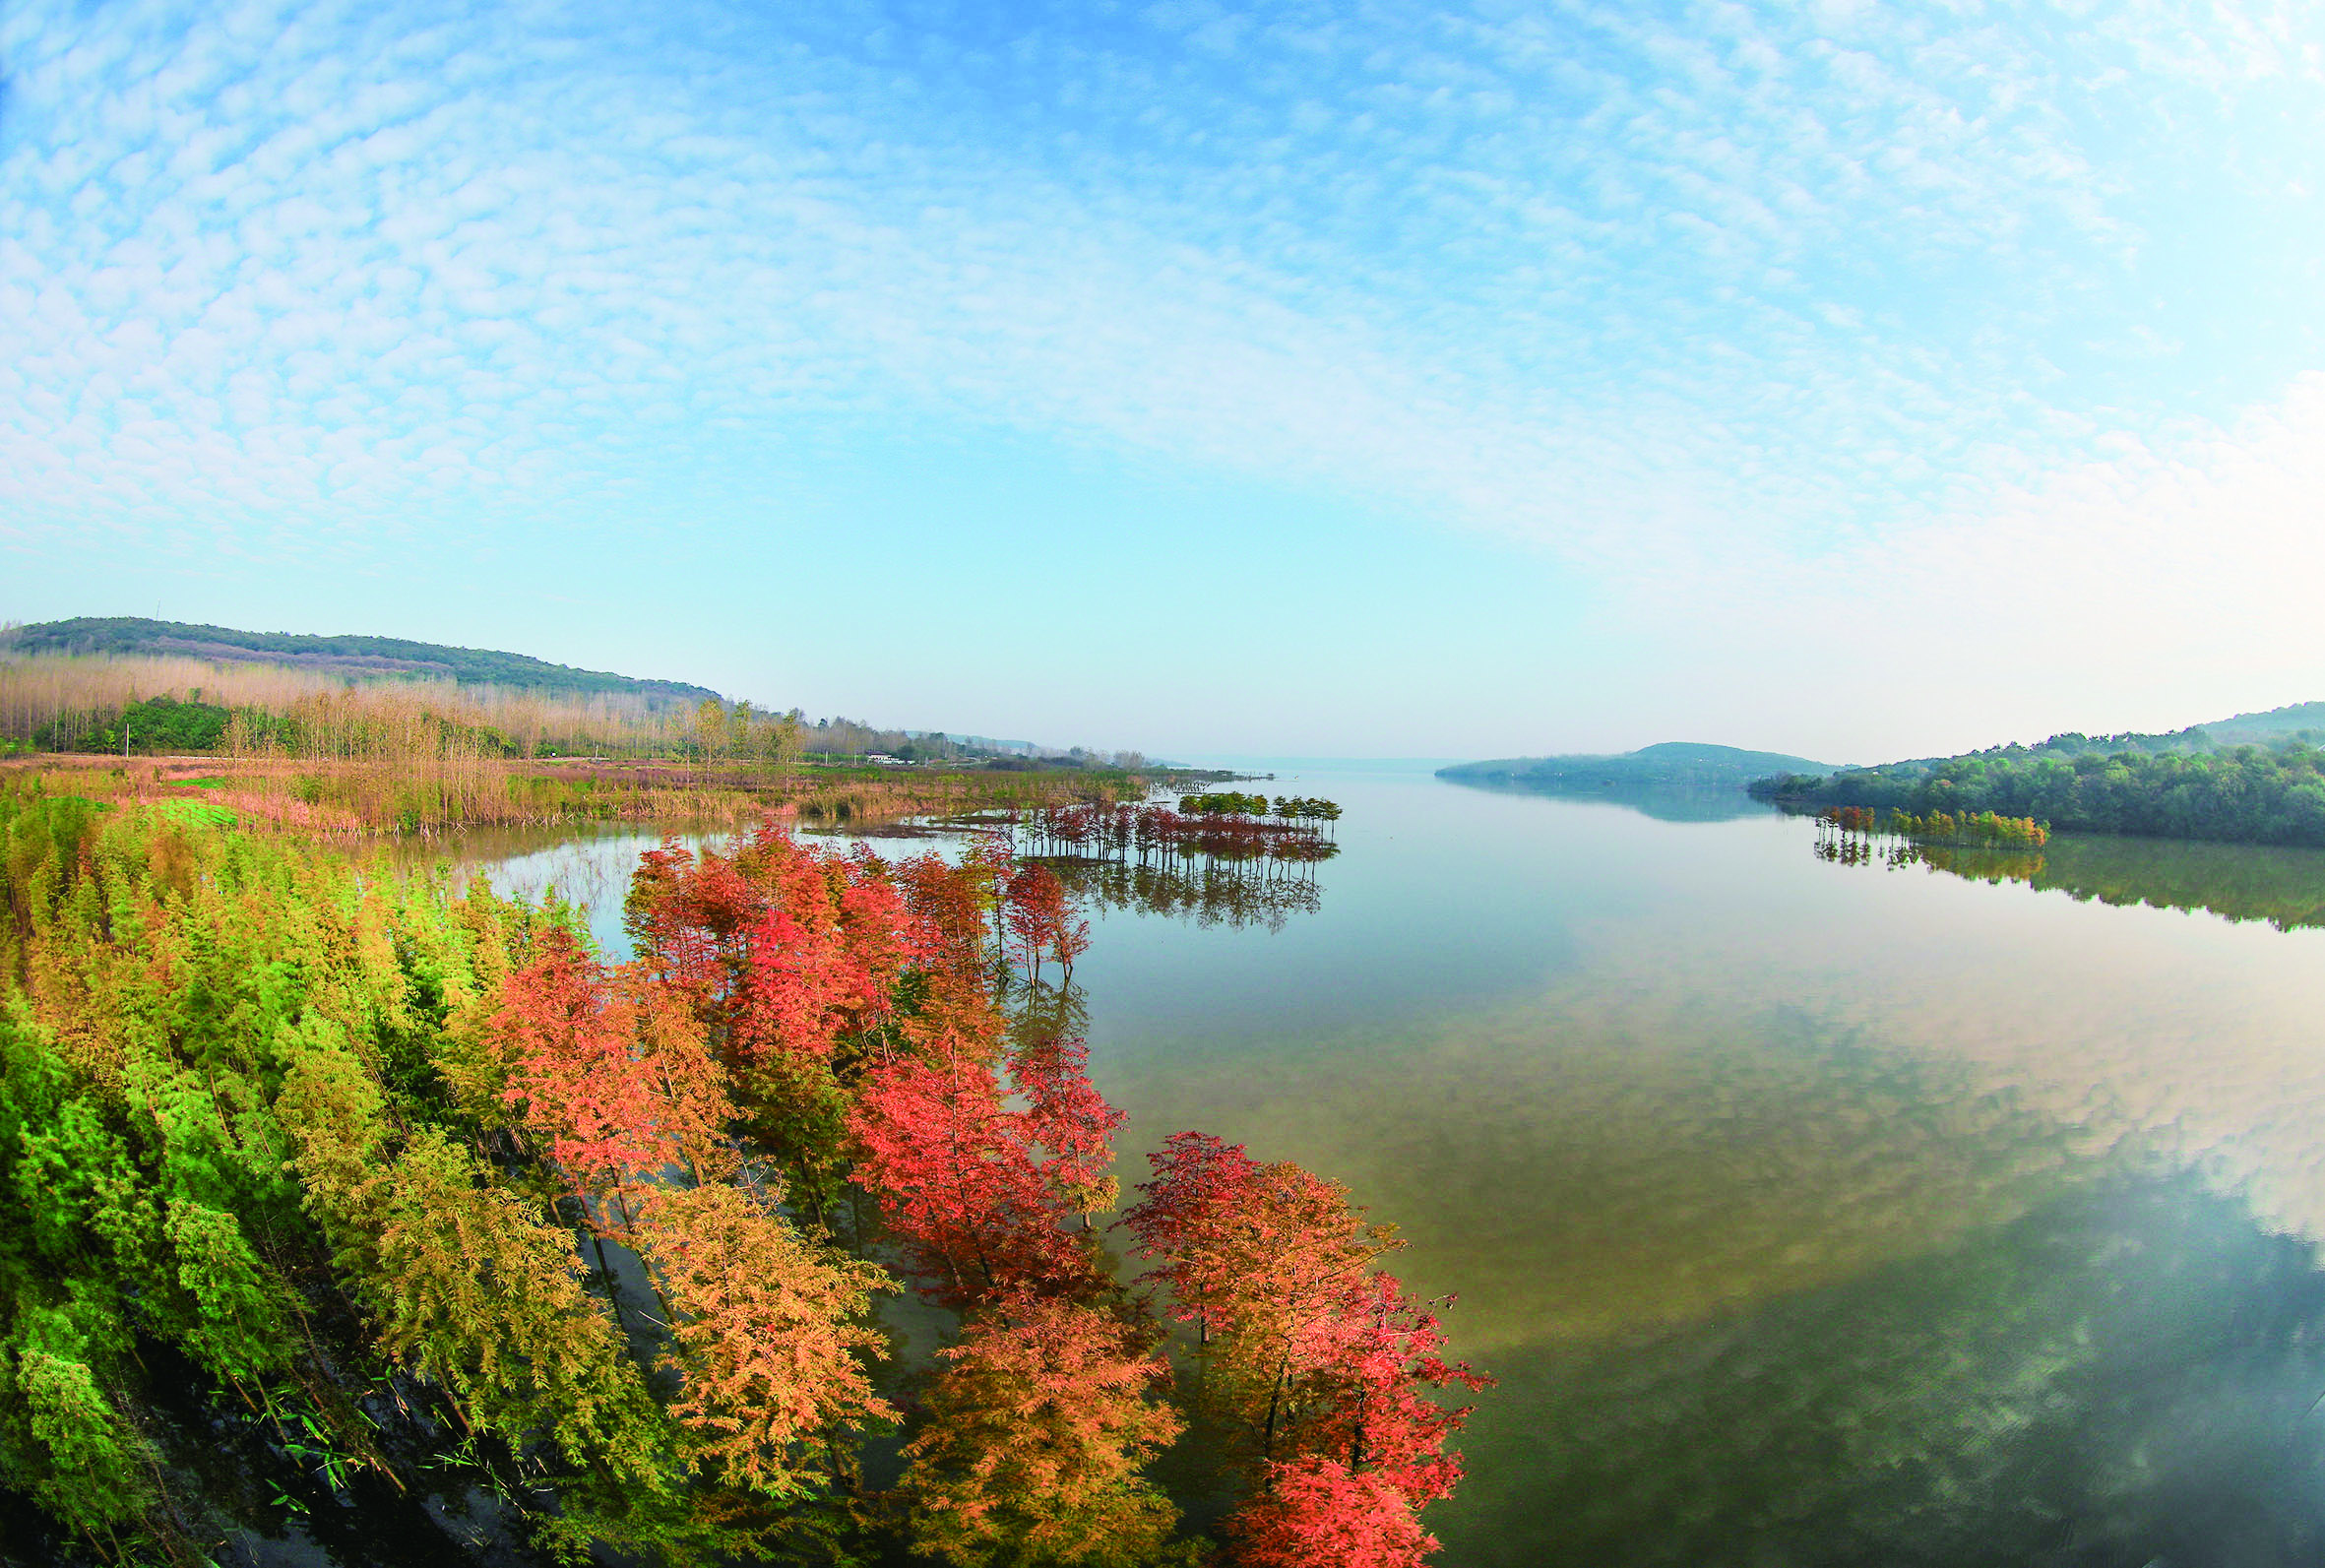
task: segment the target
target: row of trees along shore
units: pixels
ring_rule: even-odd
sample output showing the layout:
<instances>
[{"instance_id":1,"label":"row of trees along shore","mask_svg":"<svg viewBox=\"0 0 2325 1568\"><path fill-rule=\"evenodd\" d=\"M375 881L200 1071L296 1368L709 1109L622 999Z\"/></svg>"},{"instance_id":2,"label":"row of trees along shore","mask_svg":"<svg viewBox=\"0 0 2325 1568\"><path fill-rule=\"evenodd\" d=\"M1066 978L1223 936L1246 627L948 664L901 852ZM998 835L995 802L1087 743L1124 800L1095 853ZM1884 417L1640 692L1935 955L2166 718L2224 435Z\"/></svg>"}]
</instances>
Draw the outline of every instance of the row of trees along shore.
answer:
<instances>
[{"instance_id":1,"label":"row of trees along shore","mask_svg":"<svg viewBox=\"0 0 2325 1568\"><path fill-rule=\"evenodd\" d=\"M1066 756L1068 765L1020 770L1017 758L936 757L955 743L830 721L817 724L717 701L674 713L619 693L559 702L439 682L385 680L350 683L305 671L167 659L36 658L0 661L0 742L47 748L49 754L11 761L11 769L47 769L51 791L114 798L206 791L208 803L243 822L337 834L405 833L598 820L738 819L778 804L822 821L1112 799L1146 792L1134 754ZM932 766L904 769L871 765L859 754L874 743L920 747ZM129 696L180 676L179 695Z\"/></svg>"},{"instance_id":2,"label":"row of trees along shore","mask_svg":"<svg viewBox=\"0 0 2325 1568\"><path fill-rule=\"evenodd\" d=\"M1923 843L2023 850L2042 848L2051 837L2047 825L2031 818L2009 818L1989 811L1957 815L1940 811L1918 814L1901 810L1881 810L1870 807L1845 806L1826 809L1817 816L1820 833L1893 838Z\"/></svg>"},{"instance_id":3,"label":"row of trees along shore","mask_svg":"<svg viewBox=\"0 0 2325 1568\"><path fill-rule=\"evenodd\" d=\"M1167 1137L1114 1227L1141 1276L1122 1278L1104 1245L1120 1116L1088 1079L1070 964L1088 935L1056 876L985 840L955 862L802 847L772 822L699 854L670 842L644 856L624 907L636 962L601 961L573 909L359 862L289 835L263 837L0 784L0 1466L12 1553L193 1565L235 1531L279 1537L289 1525L350 1562L388 1536L461 1554L446 1517L478 1541L583 1561L865 1563L902 1549L953 1564L1405 1568L1434 1547L1419 1514L1456 1484L1462 1410L1440 1396L1484 1381L1444 1356L1438 1319L1381 1267L1398 1240L1330 1180L1190 1130ZM1149 1471L1175 1444L1209 1476L1197 1535ZM909 1291L943 1341L914 1370L878 1303Z\"/></svg>"},{"instance_id":4,"label":"row of trees along shore","mask_svg":"<svg viewBox=\"0 0 2325 1568\"><path fill-rule=\"evenodd\" d=\"M2078 737L2060 737L2041 748L2016 748L1928 762L1901 763L1817 777L1789 775L1757 781L1749 787L1756 796L1810 807L1852 807L1960 818L1984 814L2045 822L2053 829L2219 842L2325 846L2325 751L2303 739L2213 751L2116 749L2060 743Z\"/></svg>"},{"instance_id":5,"label":"row of trees along shore","mask_svg":"<svg viewBox=\"0 0 2325 1568\"><path fill-rule=\"evenodd\" d=\"M1828 862L1856 866L1880 864L1894 870L1917 863L1948 869L1966 855L2038 866L2050 836L2046 826L2032 819L1999 817L1992 813L1968 814L1885 812L1869 807L1831 807L1817 814L1813 853Z\"/></svg>"},{"instance_id":6,"label":"row of trees along shore","mask_svg":"<svg viewBox=\"0 0 2325 1568\"><path fill-rule=\"evenodd\" d=\"M1148 765L1141 754L1070 748L1032 759L933 733L916 733L832 717L810 722L797 709L782 712L711 699L685 703L631 693L574 695L409 676L352 677L293 667L159 656L43 656L0 659L0 748L139 755L212 753L234 758L281 756L316 760L357 760L388 752L409 755L455 743L482 757L534 760L564 758L669 760L711 770L782 774L813 760L833 761L881 755L907 762L945 764L1040 763L1046 766L1138 769Z\"/></svg>"},{"instance_id":7,"label":"row of trees along shore","mask_svg":"<svg viewBox=\"0 0 2325 1568\"><path fill-rule=\"evenodd\" d=\"M1330 800L1223 792L1181 795L1176 804L1079 802L994 814L991 829L1008 850L1037 857L1076 895L1101 909L1135 909L1215 925L1283 927L1288 916L1320 909L1316 867L1340 852L1324 830L1339 819L1341 807Z\"/></svg>"},{"instance_id":8,"label":"row of trees along shore","mask_svg":"<svg viewBox=\"0 0 2325 1568\"><path fill-rule=\"evenodd\" d=\"M1044 860L1080 905L1102 911L1132 910L1187 920L1201 926L1261 927L1280 932L1291 916L1318 912L1322 897L1312 862L1291 871L1271 860L1185 858L1150 863L1085 856L1060 856Z\"/></svg>"}]
</instances>

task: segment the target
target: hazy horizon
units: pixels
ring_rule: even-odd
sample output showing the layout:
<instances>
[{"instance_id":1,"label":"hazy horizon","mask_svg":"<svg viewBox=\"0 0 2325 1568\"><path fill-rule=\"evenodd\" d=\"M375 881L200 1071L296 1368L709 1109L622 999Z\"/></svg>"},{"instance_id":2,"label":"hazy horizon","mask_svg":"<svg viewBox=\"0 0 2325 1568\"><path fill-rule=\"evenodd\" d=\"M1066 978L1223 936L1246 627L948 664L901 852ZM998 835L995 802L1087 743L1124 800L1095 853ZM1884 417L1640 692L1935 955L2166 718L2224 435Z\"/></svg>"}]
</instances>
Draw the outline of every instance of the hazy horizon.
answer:
<instances>
[{"instance_id":1,"label":"hazy horizon","mask_svg":"<svg viewBox=\"0 0 2325 1568\"><path fill-rule=\"evenodd\" d=\"M1156 753L1467 758L1621 750L1676 738L1855 762L1939 754L2062 731L2160 730L2325 697L2310 599L2325 569L2324 10L2186 3L2101 14L2066 8L1372 5L860 6L493 7L31 2L0 16L0 619L114 614L491 647L873 721Z\"/></svg>"}]
</instances>

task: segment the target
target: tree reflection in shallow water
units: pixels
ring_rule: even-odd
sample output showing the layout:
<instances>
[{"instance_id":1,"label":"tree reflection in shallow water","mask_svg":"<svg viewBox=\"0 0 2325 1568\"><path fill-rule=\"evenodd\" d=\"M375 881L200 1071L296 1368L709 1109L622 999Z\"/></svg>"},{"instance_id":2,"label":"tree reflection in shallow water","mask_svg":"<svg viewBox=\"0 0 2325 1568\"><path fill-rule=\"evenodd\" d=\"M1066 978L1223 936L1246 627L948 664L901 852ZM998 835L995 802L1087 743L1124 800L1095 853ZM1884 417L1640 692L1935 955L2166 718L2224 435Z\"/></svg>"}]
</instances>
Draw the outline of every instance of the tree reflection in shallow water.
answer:
<instances>
[{"instance_id":1,"label":"tree reflection in shallow water","mask_svg":"<svg viewBox=\"0 0 2325 1568\"><path fill-rule=\"evenodd\" d=\"M1917 865L1970 880L2025 883L2040 891L2061 891L2079 902L2208 911L2233 921L2262 920L2281 930L2325 926L2325 850L2092 836L2060 836L2042 850L2026 851L1920 844L1848 834L1820 834L1811 847L1817 857L1835 864L1902 869Z\"/></svg>"},{"instance_id":2,"label":"tree reflection in shallow water","mask_svg":"<svg viewBox=\"0 0 2325 1568\"><path fill-rule=\"evenodd\" d=\"M1315 913L1322 900L1313 862L1289 867L1270 860L1178 859L1166 866L1067 856L1042 858L1078 900L1100 912L1123 911L1157 913L1189 920L1204 926L1263 926L1272 931L1281 930L1289 915Z\"/></svg>"}]
</instances>

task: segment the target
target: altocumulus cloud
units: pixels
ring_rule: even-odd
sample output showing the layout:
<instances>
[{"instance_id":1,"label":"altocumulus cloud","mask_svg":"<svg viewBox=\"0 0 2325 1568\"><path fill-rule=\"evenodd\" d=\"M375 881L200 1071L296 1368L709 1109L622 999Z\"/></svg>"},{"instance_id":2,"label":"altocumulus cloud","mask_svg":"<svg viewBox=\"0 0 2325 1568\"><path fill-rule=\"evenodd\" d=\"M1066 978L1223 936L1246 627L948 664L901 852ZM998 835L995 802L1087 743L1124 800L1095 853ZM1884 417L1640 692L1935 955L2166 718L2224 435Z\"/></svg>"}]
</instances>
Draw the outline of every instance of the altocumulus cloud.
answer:
<instances>
[{"instance_id":1,"label":"altocumulus cloud","mask_svg":"<svg viewBox=\"0 0 2325 1568\"><path fill-rule=\"evenodd\" d=\"M2169 487L2171 516L2243 435L2314 416L2294 382L2318 352L2319 21L2311 8L1663 7L1160 4L1149 8L610 7L33 4L0 19L0 466L20 545L98 525L142 540L187 528L229 550L427 533L430 518L615 504L674 466L728 470L805 418L959 413L1229 470L1336 486L1559 551L1617 588L1612 603L1846 600L1858 566L2004 526L2043 559L2075 558L2142 513L2141 484Z\"/></svg>"}]
</instances>

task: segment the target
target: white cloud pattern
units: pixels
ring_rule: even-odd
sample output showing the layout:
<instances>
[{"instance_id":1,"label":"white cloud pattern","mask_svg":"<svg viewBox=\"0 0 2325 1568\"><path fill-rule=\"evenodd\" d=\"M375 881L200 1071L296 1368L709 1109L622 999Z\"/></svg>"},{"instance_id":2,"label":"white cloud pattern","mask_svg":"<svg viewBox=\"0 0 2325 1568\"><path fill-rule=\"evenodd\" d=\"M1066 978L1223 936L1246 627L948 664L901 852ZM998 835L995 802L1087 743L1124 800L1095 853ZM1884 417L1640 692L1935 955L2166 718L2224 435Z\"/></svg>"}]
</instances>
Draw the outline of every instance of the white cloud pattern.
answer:
<instances>
[{"instance_id":1,"label":"white cloud pattern","mask_svg":"<svg viewBox=\"0 0 2325 1568\"><path fill-rule=\"evenodd\" d=\"M2301 5L1933 6L1160 4L1140 10L849 4L782 9L307 4L32 3L0 17L0 539L29 552L94 530L148 546L324 555L573 507L662 525L672 472L723 494L817 421L965 418L1363 497L1546 548L1635 598L1751 581L1812 602L1838 562L2007 514L2065 549L2117 523L2013 500L2118 464L2126 480L2201 461L2277 408L2305 418L2300 373L2320 368L2318 150L2325 142L2319 13Z\"/></svg>"}]
</instances>

